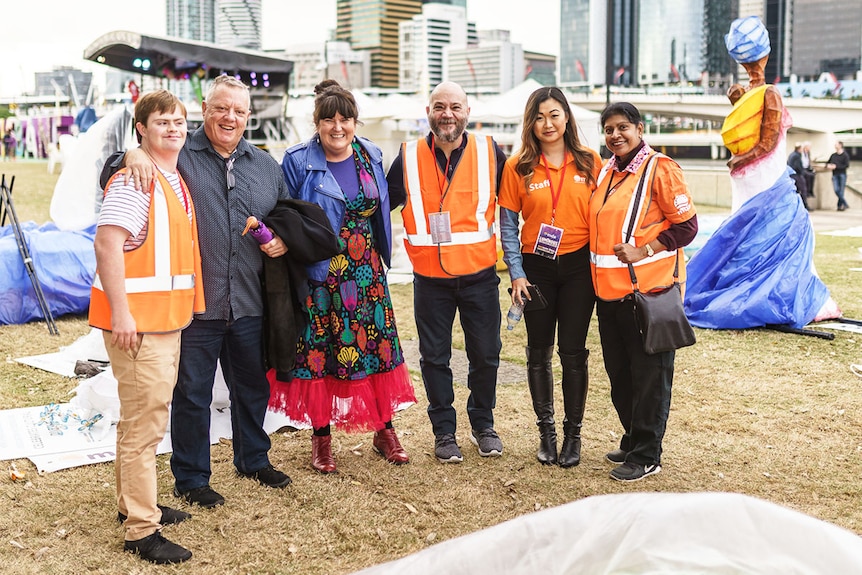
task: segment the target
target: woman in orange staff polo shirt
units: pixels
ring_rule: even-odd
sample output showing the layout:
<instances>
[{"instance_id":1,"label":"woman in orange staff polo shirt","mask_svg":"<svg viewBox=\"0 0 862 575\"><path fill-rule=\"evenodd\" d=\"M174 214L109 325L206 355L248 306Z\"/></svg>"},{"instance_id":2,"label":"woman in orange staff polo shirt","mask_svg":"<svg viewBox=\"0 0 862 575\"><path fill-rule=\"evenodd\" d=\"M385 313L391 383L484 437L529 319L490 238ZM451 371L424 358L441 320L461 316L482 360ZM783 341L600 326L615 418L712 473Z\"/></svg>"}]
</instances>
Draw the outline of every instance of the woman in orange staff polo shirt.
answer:
<instances>
[{"instance_id":1,"label":"woman in orange staff polo shirt","mask_svg":"<svg viewBox=\"0 0 862 575\"><path fill-rule=\"evenodd\" d=\"M572 467L580 462L581 439L580 433L588 387L586 337L594 305L594 294L589 265L588 201L597 181L601 160L597 152L583 145L567 99L558 87L544 87L532 93L525 108L520 150L508 160L504 168L499 196L502 246L512 285L512 301L520 303L530 298L528 286L536 285L548 303L544 309L526 310L528 384L540 434L540 443L537 458L542 464ZM565 414L563 444L558 456L554 412L554 382L551 361L554 347L555 329L562 368L562 389ZM523 216L524 224L519 237L519 213Z\"/></svg>"}]
</instances>

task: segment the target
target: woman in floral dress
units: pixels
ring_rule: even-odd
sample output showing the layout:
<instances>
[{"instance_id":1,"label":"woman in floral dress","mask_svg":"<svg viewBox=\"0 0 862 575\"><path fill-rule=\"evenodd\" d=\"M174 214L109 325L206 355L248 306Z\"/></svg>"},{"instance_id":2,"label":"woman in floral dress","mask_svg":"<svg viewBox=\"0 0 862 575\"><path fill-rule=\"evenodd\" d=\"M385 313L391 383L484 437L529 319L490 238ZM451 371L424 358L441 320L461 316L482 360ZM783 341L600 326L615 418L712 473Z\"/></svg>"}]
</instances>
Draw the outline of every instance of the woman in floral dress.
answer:
<instances>
[{"instance_id":1,"label":"woman in floral dress","mask_svg":"<svg viewBox=\"0 0 862 575\"><path fill-rule=\"evenodd\" d=\"M314 123L318 131L310 140L288 149L281 165L292 196L322 206L342 244L341 254L308 267L310 291L304 306L308 321L297 345L296 361L290 382L279 381L271 374L273 389L271 405L295 420L312 424L312 467L323 474L337 471L331 448L330 424L334 423L349 431L374 431L373 448L391 463L402 464L410 462L391 424L394 411L415 402L414 391L403 356L385 274L391 255L391 229L389 217L389 198L380 149L367 139L355 136L358 112L354 96L332 80L324 80L315 89Z\"/></svg>"}]
</instances>

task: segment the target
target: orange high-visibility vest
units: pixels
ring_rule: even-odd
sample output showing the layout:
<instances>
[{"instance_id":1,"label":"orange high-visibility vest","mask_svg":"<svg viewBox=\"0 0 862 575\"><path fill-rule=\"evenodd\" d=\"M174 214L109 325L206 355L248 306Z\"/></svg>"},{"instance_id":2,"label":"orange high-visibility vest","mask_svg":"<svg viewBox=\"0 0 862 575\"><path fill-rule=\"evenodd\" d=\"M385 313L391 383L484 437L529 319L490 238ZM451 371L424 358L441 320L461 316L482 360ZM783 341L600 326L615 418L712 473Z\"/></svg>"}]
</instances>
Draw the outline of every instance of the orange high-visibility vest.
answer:
<instances>
[{"instance_id":1,"label":"orange high-visibility vest","mask_svg":"<svg viewBox=\"0 0 862 575\"><path fill-rule=\"evenodd\" d=\"M626 235L632 213L638 214L629 244L640 247L656 239L659 234L671 226L671 222L662 215L650 191L659 159L652 161L646 160L639 168L635 178L626 178L610 196L605 199L605 194L612 172L606 164L600 175L599 183L590 201L590 252L593 281L597 297L609 301L619 300L634 292L627 264L621 262L614 253L613 245L626 242ZM677 255L679 259L679 282L685 284L685 270L683 249L671 251L662 251L633 264L640 292L644 292L671 285ZM643 192L639 202L635 205L636 191L641 178L645 178Z\"/></svg>"},{"instance_id":2,"label":"orange high-visibility vest","mask_svg":"<svg viewBox=\"0 0 862 575\"><path fill-rule=\"evenodd\" d=\"M192 216L191 223L185 208L164 176L159 172L157 180L151 187L147 234L140 247L124 252L125 268L125 290L130 310L139 333L165 333L182 329L190 323L194 313L204 312L205 307L196 221L191 197L184 182L180 179ZM91 326L105 330L111 330L111 309L97 270L91 292L89 322ZM107 194L111 182L105 188ZM118 176L125 170L121 170L114 177Z\"/></svg>"},{"instance_id":3,"label":"orange high-visibility vest","mask_svg":"<svg viewBox=\"0 0 862 575\"><path fill-rule=\"evenodd\" d=\"M407 198L402 214L406 234L405 247L415 272L426 277L449 277L473 274L495 265L497 258L496 239L494 226L496 205L497 167L495 148L491 137L469 135L466 146L449 182L439 167L433 150L424 139L402 144L404 182ZM451 226L451 241L434 244L430 231L428 214L433 212L448 212Z\"/></svg>"}]
</instances>

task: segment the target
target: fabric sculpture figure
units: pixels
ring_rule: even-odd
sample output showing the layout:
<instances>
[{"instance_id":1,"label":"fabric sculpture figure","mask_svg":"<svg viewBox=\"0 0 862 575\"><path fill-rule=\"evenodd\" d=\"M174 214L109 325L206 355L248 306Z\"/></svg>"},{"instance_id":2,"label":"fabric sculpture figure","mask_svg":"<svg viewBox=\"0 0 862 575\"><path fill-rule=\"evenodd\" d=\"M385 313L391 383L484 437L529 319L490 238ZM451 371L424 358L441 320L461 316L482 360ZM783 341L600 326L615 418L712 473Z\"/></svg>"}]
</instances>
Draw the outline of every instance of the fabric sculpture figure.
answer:
<instances>
[{"instance_id":1,"label":"fabric sculpture figure","mask_svg":"<svg viewBox=\"0 0 862 575\"><path fill-rule=\"evenodd\" d=\"M732 188L732 213L689 262L685 304L686 313L693 326L714 329L739 329L776 325L800 328L812 321L840 315L826 287L816 274L813 263L814 235L809 217L786 164L786 131L793 124L776 88L765 83L764 70L770 49L767 31L757 16L734 20L725 39L729 54L748 71L750 82L746 88L735 83L727 92L734 107L721 129L724 142L733 155L729 163Z\"/></svg>"}]
</instances>

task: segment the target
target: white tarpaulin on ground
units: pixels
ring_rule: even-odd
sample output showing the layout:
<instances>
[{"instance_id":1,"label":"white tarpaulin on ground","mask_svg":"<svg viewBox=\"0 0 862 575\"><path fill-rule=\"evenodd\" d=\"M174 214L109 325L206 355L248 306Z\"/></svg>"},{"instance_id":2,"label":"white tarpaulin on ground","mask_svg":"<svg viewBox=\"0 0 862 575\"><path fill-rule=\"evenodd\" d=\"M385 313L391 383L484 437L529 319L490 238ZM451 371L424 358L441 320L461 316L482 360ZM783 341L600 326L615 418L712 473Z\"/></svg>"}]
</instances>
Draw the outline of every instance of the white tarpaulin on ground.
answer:
<instances>
[{"instance_id":1,"label":"white tarpaulin on ground","mask_svg":"<svg viewBox=\"0 0 862 575\"><path fill-rule=\"evenodd\" d=\"M102 373L81 381L69 402L0 411L0 460L29 458L40 472L48 472L84 465L115 460L116 424L119 418L119 400L117 396L117 383L109 368ZM73 378L76 360L108 360L100 330L93 329L90 333L59 352L19 358L18 362ZM229 393L219 367L216 372L211 411L210 439L212 444L218 443L219 439L232 437ZM270 434L285 426L304 428L309 426L289 420L282 414L269 410L266 415L263 428ZM157 449L158 454L171 452L170 429Z\"/></svg>"},{"instance_id":2,"label":"white tarpaulin on ground","mask_svg":"<svg viewBox=\"0 0 862 575\"><path fill-rule=\"evenodd\" d=\"M404 558L360 571L353 575L473 575L477 574L512 575L630 574L813 575L859 573L862 568L862 539L850 531L775 504L740 494L728 493L627 493L596 496L514 519L493 527L438 544Z\"/></svg>"}]
</instances>

